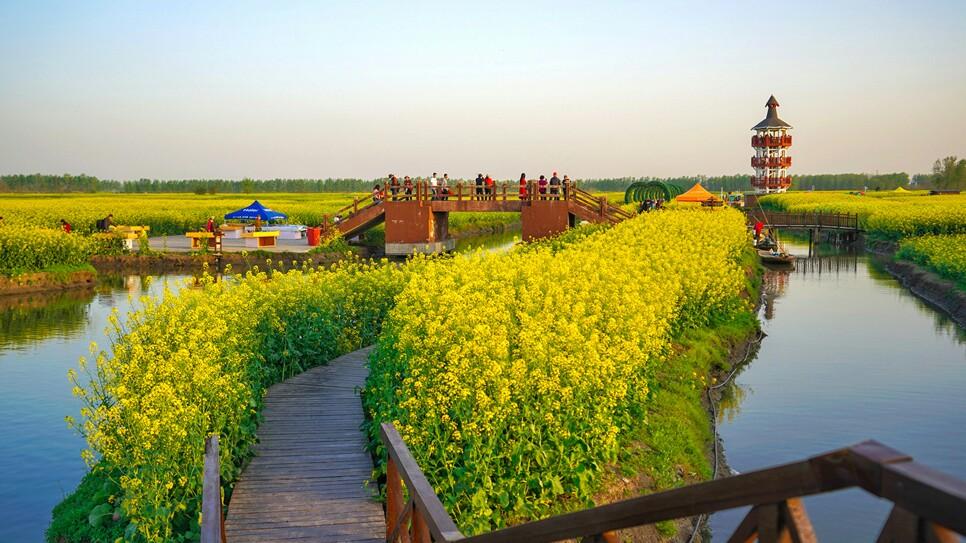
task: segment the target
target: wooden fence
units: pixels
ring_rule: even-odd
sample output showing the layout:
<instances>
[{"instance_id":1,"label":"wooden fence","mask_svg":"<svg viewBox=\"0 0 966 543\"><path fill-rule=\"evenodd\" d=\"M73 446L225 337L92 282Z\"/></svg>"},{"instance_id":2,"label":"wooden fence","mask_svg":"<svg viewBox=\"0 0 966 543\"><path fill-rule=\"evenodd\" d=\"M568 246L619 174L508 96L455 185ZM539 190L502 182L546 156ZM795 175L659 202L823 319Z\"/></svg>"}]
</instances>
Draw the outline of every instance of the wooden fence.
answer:
<instances>
[{"instance_id":1,"label":"wooden fence","mask_svg":"<svg viewBox=\"0 0 966 543\"><path fill-rule=\"evenodd\" d=\"M953 532L966 533L966 483L915 462L907 455L874 441L869 441L797 462L617 502L469 537L462 534L446 511L395 428L390 423L381 426L382 439L388 451L387 480L387 541L421 543L439 542L488 543L544 543L572 539L588 542L618 541L615 531L623 529L744 506L753 507L728 541L759 541L765 543L784 541L807 542L818 541L799 497L857 487L895 504L877 540L881 542L919 541L952 542L958 540ZM409 498L404 502L404 487Z\"/></svg>"}]
</instances>

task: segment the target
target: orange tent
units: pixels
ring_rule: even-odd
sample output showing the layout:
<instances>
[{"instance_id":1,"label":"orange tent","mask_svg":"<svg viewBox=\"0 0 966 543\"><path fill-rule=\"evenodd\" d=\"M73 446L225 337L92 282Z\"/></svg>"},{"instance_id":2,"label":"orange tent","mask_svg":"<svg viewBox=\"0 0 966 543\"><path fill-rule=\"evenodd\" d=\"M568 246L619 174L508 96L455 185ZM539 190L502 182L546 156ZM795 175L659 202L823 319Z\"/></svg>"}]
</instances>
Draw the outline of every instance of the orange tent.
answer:
<instances>
[{"instance_id":1,"label":"orange tent","mask_svg":"<svg viewBox=\"0 0 966 543\"><path fill-rule=\"evenodd\" d=\"M700 183L696 183L693 187L684 193L676 197L674 201L681 202L706 202L709 198L720 202L720 199L705 189Z\"/></svg>"}]
</instances>

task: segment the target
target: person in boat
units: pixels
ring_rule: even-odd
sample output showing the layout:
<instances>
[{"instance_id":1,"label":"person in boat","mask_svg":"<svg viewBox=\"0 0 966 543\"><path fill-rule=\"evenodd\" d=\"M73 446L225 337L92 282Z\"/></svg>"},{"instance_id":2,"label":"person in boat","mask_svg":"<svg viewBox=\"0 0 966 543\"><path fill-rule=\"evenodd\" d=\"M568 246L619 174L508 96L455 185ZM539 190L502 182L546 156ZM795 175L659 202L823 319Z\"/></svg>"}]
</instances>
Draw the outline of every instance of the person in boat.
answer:
<instances>
[{"instance_id":1,"label":"person in boat","mask_svg":"<svg viewBox=\"0 0 966 543\"><path fill-rule=\"evenodd\" d=\"M559 197L561 181L556 171L554 171L550 179L549 184L549 191L551 199L555 200L559 200Z\"/></svg>"},{"instance_id":2,"label":"person in boat","mask_svg":"<svg viewBox=\"0 0 966 543\"><path fill-rule=\"evenodd\" d=\"M764 226L761 220L756 220L754 227L754 237L756 245L759 243L761 237L761 233Z\"/></svg>"},{"instance_id":3,"label":"person in boat","mask_svg":"<svg viewBox=\"0 0 966 543\"><path fill-rule=\"evenodd\" d=\"M72 227L64 218L60 219L61 226L64 232L68 234L72 232Z\"/></svg>"},{"instance_id":4,"label":"person in boat","mask_svg":"<svg viewBox=\"0 0 966 543\"><path fill-rule=\"evenodd\" d=\"M523 200L527 199L528 195L528 184L525 173L521 173L519 184L519 199Z\"/></svg>"}]
</instances>

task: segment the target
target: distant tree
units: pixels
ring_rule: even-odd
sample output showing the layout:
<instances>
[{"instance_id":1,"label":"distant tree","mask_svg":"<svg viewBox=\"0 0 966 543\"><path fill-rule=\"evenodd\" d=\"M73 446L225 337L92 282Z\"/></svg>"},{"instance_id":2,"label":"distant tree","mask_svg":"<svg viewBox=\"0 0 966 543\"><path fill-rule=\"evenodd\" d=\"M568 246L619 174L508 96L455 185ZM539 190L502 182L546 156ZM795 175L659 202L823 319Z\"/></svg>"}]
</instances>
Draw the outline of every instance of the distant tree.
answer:
<instances>
[{"instance_id":1,"label":"distant tree","mask_svg":"<svg viewBox=\"0 0 966 543\"><path fill-rule=\"evenodd\" d=\"M936 188L945 190L966 188L966 159L959 159L955 156L950 156L936 160L933 166L933 174L932 179L933 183Z\"/></svg>"},{"instance_id":2,"label":"distant tree","mask_svg":"<svg viewBox=\"0 0 966 543\"><path fill-rule=\"evenodd\" d=\"M254 191L255 183L251 178L246 178L241 181L241 188L242 192L246 194L250 194Z\"/></svg>"}]
</instances>

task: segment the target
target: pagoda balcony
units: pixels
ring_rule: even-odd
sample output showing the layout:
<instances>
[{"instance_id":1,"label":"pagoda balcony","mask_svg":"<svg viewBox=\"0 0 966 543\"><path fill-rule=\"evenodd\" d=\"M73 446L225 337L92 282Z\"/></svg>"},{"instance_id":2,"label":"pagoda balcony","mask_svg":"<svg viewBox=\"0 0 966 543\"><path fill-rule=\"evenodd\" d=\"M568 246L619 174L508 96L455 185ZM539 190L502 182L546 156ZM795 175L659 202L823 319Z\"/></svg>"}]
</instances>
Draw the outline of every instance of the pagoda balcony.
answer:
<instances>
[{"instance_id":1,"label":"pagoda balcony","mask_svg":"<svg viewBox=\"0 0 966 543\"><path fill-rule=\"evenodd\" d=\"M762 177L751 176L750 179L751 185L757 188L779 189L784 188L788 188L792 182L792 178L789 176L760 176Z\"/></svg>"},{"instance_id":2,"label":"pagoda balcony","mask_svg":"<svg viewBox=\"0 0 966 543\"><path fill-rule=\"evenodd\" d=\"M786 148L792 146L792 136L788 135L778 136L768 136L770 135L760 136L756 135L752 137L752 147L759 148Z\"/></svg>"},{"instance_id":3,"label":"pagoda balcony","mask_svg":"<svg viewBox=\"0 0 966 543\"><path fill-rule=\"evenodd\" d=\"M792 161L790 156L785 156L783 157L751 157L751 166L757 168L790 168Z\"/></svg>"}]
</instances>

